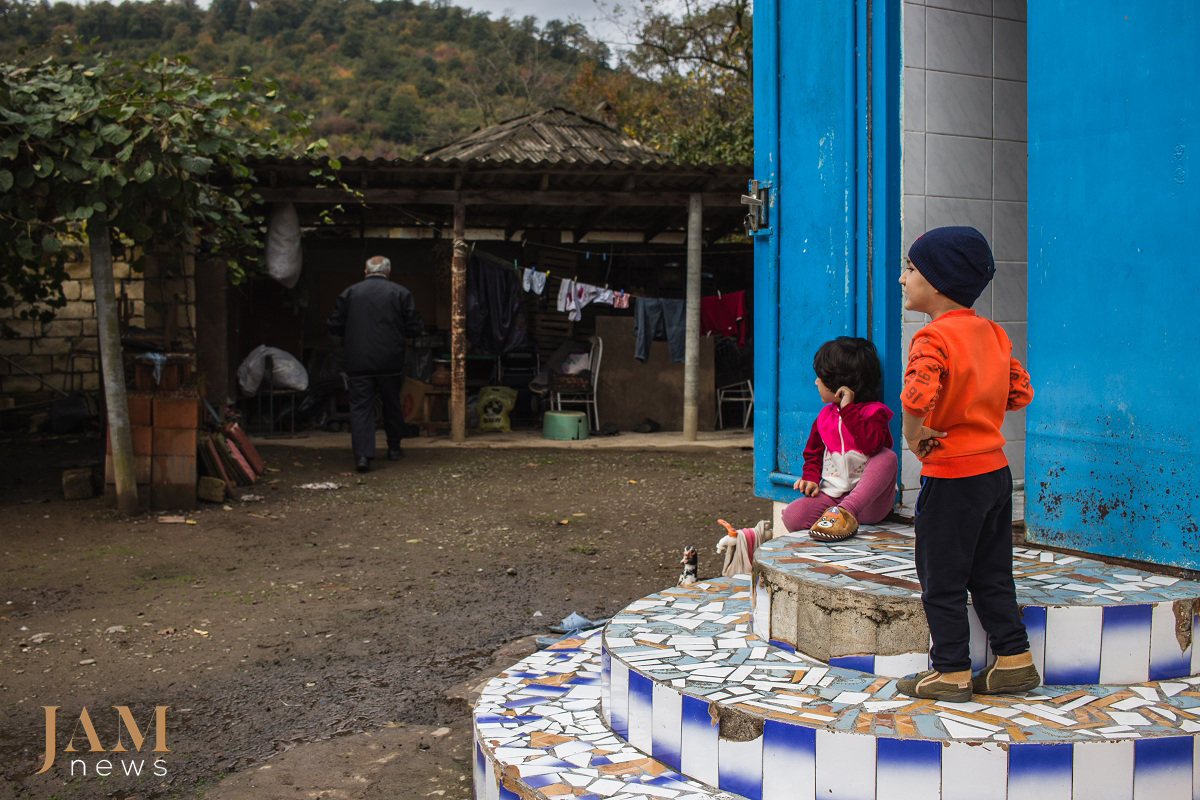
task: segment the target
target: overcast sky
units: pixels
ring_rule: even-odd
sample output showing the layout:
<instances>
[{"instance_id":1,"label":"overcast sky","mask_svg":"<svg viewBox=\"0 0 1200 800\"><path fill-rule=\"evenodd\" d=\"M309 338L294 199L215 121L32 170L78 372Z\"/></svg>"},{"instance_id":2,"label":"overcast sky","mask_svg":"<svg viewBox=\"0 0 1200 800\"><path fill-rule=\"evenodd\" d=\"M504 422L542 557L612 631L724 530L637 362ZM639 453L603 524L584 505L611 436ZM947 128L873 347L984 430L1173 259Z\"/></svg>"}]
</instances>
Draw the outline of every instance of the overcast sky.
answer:
<instances>
[{"instance_id":1,"label":"overcast sky","mask_svg":"<svg viewBox=\"0 0 1200 800\"><path fill-rule=\"evenodd\" d=\"M603 0L599 3L594 0L452 0L454 5L489 13L494 20L506 15L515 18L535 16L543 26L548 20L557 19L567 22L575 21L584 24L592 37L609 44L612 49L621 49L626 42L626 36L611 21L611 9L618 4L616 0ZM668 9L679 6L678 0L661 0L658 4L660 8ZM636 5L628 0L621 0L620 4L626 7Z\"/></svg>"}]
</instances>

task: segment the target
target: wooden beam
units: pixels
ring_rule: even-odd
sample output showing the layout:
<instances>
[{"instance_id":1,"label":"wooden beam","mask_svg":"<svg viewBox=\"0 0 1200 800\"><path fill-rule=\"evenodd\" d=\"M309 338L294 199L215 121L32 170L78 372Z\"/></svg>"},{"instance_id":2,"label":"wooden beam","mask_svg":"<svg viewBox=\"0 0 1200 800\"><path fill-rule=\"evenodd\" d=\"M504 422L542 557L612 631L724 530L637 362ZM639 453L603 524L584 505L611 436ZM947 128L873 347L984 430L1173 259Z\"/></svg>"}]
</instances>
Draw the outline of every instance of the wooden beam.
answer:
<instances>
[{"instance_id":1,"label":"wooden beam","mask_svg":"<svg viewBox=\"0 0 1200 800\"><path fill-rule=\"evenodd\" d=\"M697 193L692 196L687 208L687 271L686 276L684 393L683 404L683 441L696 441L698 429L700 318L702 242L703 223L701 195Z\"/></svg>"},{"instance_id":2,"label":"wooden beam","mask_svg":"<svg viewBox=\"0 0 1200 800\"><path fill-rule=\"evenodd\" d=\"M502 190L467 190L459 192L448 189L393 189L373 188L365 191L361 200L364 204L453 205L460 202L466 205L594 206L659 207L667 205L687 206L692 192L617 192ZM319 204L358 203L359 199L337 188L295 187L259 187L257 191L264 201L288 201L301 204ZM723 208L741 207L740 194L735 191L706 194L702 199L704 207Z\"/></svg>"},{"instance_id":3,"label":"wooden beam","mask_svg":"<svg viewBox=\"0 0 1200 800\"><path fill-rule=\"evenodd\" d=\"M654 217L645 228L643 239L643 243L650 243L653 238L667 229L672 221L679 216L679 210L675 208L666 208Z\"/></svg>"},{"instance_id":4,"label":"wooden beam","mask_svg":"<svg viewBox=\"0 0 1200 800\"><path fill-rule=\"evenodd\" d=\"M466 430L466 378L465 374L466 354L466 261L467 245L465 241L465 206L460 203L454 206L453 221L453 251L451 269L451 385L450 408L451 440L455 442L465 442Z\"/></svg>"},{"instance_id":5,"label":"wooden beam","mask_svg":"<svg viewBox=\"0 0 1200 800\"><path fill-rule=\"evenodd\" d=\"M615 206L605 206L589 213L573 231L574 241L579 242L589 231L606 218L613 212Z\"/></svg>"},{"instance_id":6,"label":"wooden beam","mask_svg":"<svg viewBox=\"0 0 1200 800\"><path fill-rule=\"evenodd\" d=\"M513 211L509 220L504 226L505 236L505 241L511 240L516 231L528 226L523 222L531 207L525 205L517 208Z\"/></svg>"}]
</instances>

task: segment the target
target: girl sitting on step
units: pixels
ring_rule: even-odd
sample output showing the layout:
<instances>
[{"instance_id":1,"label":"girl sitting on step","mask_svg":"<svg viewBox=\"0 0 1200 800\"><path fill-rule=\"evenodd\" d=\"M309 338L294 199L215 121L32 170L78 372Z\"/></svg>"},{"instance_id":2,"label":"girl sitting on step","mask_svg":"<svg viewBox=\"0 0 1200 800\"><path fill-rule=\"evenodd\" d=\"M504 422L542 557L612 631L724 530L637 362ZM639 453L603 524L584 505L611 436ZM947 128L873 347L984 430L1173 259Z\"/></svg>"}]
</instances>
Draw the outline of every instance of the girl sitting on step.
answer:
<instances>
[{"instance_id":1,"label":"girl sitting on step","mask_svg":"<svg viewBox=\"0 0 1200 800\"><path fill-rule=\"evenodd\" d=\"M825 406L817 415L804 450L802 476L793 486L803 494L782 511L782 522L789 534L805 533L819 541L839 541L853 536L860 524L880 523L894 507L898 463L888 425L894 413L881 402L882 370L875 347L868 339L844 336L822 344L814 356L815 386Z\"/></svg>"}]
</instances>

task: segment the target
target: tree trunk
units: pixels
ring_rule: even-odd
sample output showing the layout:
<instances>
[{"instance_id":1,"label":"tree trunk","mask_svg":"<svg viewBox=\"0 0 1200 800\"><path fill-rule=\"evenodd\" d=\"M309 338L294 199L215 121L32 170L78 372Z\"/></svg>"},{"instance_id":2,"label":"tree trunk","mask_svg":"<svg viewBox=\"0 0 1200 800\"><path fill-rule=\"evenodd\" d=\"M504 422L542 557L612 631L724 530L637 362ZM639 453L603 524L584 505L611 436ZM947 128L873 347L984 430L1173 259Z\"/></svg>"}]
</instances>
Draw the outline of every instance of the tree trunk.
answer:
<instances>
[{"instance_id":1,"label":"tree trunk","mask_svg":"<svg viewBox=\"0 0 1200 800\"><path fill-rule=\"evenodd\" d=\"M114 285L110 233L107 223L94 217L87 224L91 271L95 294L95 308L98 325L102 374L116 488L117 509L123 514L131 516L137 514L139 509L118 317Z\"/></svg>"}]
</instances>

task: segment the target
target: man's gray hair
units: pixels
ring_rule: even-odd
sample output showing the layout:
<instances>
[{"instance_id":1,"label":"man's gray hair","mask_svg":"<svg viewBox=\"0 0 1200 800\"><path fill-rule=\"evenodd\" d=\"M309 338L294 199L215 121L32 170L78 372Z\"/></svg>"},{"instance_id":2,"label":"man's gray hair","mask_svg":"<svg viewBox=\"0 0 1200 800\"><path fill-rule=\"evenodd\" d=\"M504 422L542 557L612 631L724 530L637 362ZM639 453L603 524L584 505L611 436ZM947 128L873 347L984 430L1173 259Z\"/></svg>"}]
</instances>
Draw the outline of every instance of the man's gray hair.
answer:
<instances>
[{"instance_id":1,"label":"man's gray hair","mask_svg":"<svg viewBox=\"0 0 1200 800\"><path fill-rule=\"evenodd\" d=\"M388 258L381 256L373 256L366 261L366 274L375 274L390 275L391 263Z\"/></svg>"}]
</instances>

